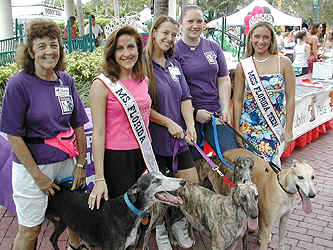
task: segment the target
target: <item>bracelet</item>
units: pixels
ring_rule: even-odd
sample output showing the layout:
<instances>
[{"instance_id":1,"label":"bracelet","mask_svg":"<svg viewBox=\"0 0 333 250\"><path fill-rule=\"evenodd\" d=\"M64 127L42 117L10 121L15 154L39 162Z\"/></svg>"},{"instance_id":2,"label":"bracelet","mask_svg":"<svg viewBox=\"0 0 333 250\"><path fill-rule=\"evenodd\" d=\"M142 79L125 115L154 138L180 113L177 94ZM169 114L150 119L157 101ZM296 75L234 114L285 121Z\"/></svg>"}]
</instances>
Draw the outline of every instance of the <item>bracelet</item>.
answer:
<instances>
[{"instance_id":1,"label":"bracelet","mask_svg":"<svg viewBox=\"0 0 333 250\"><path fill-rule=\"evenodd\" d=\"M85 169L85 165L78 163L75 165L80 168Z\"/></svg>"},{"instance_id":2,"label":"bracelet","mask_svg":"<svg viewBox=\"0 0 333 250\"><path fill-rule=\"evenodd\" d=\"M97 178L96 177L95 182L100 181L105 181L105 179L103 178Z\"/></svg>"}]
</instances>

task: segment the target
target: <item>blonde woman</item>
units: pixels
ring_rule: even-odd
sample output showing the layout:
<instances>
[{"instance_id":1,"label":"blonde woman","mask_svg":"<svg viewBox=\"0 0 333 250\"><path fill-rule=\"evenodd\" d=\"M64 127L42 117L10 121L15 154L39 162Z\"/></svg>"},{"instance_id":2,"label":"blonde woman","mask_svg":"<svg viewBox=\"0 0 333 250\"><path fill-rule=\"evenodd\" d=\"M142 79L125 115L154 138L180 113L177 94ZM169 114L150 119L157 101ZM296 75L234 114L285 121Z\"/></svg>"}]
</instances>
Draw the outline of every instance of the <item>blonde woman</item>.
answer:
<instances>
[{"instance_id":1,"label":"blonde woman","mask_svg":"<svg viewBox=\"0 0 333 250\"><path fill-rule=\"evenodd\" d=\"M282 127L281 135L270 128L268 121L262 114L258 104L251 89L244 73L245 71L243 64L238 64L235 74L235 84L233 100L234 106L234 115L235 129L251 142L261 153L259 156L269 161L275 161L275 164L281 167L280 156L283 152L278 152L278 147L283 141L286 148L293 139L293 135L292 131L295 106L295 74L290 61L286 56L278 56L277 44L275 34L272 25L266 22L258 22L251 27L246 39L246 52L244 58L251 58L258 74L263 88L268 95L272 104L272 108L277 117L277 122L281 123ZM248 150L252 149L246 145L243 145L241 141L237 138L240 145L245 146ZM263 103L265 104L269 103L269 100ZM281 137L278 138L277 134Z\"/></svg>"},{"instance_id":2,"label":"blonde woman","mask_svg":"<svg viewBox=\"0 0 333 250\"><path fill-rule=\"evenodd\" d=\"M174 57L174 44L176 36L178 32L178 25L176 21L170 17L160 15L154 23L150 32L148 43L144 51L144 55L147 75L149 79L149 92L153 102L150 118L150 130L153 148L159 168L173 173L176 177L183 178L193 183L199 183L198 175L187 143L192 144L192 141L196 142L196 132L194 127L193 110L190 91L179 63ZM187 230L187 222L184 216L183 218L172 225L173 230L180 246L187 249L193 245L193 241L190 237ZM156 227L156 240L159 249L172 249L169 241L167 232L164 223ZM173 169L173 156L175 143L180 143L180 147L176 153L176 157L178 169ZM186 130L186 137L184 132Z\"/></svg>"}]
</instances>

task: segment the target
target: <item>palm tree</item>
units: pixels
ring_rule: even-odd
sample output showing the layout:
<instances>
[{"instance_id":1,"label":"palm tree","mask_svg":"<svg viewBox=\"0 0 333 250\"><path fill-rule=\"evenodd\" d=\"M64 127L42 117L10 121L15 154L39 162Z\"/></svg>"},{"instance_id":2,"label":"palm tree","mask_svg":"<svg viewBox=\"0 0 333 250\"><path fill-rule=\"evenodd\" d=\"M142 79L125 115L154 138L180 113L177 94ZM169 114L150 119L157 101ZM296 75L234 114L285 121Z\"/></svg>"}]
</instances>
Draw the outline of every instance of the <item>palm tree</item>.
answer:
<instances>
[{"instance_id":1,"label":"palm tree","mask_svg":"<svg viewBox=\"0 0 333 250\"><path fill-rule=\"evenodd\" d=\"M198 1L196 0L182 0L182 7L183 7L187 5L198 5Z\"/></svg>"},{"instance_id":2,"label":"palm tree","mask_svg":"<svg viewBox=\"0 0 333 250\"><path fill-rule=\"evenodd\" d=\"M169 1L170 0L154 0L154 19L155 19L161 15L168 15Z\"/></svg>"},{"instance_id":3,"label":"palm tree","mask_svg":"<svg viewBox=\"0 0 333 250\"><path fill-rule=\"evenodd\" d=\"M79 31L80 35L83 35L84 33L84 28L83 15L82 4L81 0L77 0L77 15Z\"/></svg>"},{"instance_id":4,"label":"palm tree","mask_svg":"<svg viewBox=\"0 0 333 250\"><path fill-rule=\"evenodd\" d=\"M108 2L110 1L106 0L103 0L104 7L105 11L104 15L107 16L109 16L109 6Z\"/></svg>"},{"instance_id":5,"label":"palm tree","mask_svg":"<svg viewBox=\"0 0 333 250\"><path fill-rule=\"evenodd\" d=\"M118 0L113 0L114 13L114 17L117 18L119 18L119 5Z\"/></svg>"}]
</instances>

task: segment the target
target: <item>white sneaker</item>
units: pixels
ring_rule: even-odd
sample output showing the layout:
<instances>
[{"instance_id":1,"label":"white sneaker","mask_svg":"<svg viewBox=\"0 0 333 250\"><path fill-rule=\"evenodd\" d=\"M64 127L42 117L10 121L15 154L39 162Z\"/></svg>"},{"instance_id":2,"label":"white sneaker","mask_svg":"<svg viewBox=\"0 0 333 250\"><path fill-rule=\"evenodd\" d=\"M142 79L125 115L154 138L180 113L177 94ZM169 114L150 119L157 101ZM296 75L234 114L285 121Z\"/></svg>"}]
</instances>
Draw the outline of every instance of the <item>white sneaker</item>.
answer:
<instances>
[{"instance_id":1,"label":"white sneaker","mask_svg":"<svg viewBox=\"0 0 333 250\"><path fill-rule=\"evenodd\" d=\"M169 240L168 233L166 229L164 222L163 224L159 225L156 226L156 242L159 250L171 250L173 249Z\"/></svg>"},{"instance_id":2,"label":"white sneaker","mask_svg":"<svg viewBox=\"0 0 333 250\"><path fill-rule=\"evenodd\" d=\"M189 234L188 227L188 222L184 216L183 218L172 225L171 227L175 237L178 243L181 248L191 248L193 245L193 241L190 236Z\"/></svg>"}]
</instances>

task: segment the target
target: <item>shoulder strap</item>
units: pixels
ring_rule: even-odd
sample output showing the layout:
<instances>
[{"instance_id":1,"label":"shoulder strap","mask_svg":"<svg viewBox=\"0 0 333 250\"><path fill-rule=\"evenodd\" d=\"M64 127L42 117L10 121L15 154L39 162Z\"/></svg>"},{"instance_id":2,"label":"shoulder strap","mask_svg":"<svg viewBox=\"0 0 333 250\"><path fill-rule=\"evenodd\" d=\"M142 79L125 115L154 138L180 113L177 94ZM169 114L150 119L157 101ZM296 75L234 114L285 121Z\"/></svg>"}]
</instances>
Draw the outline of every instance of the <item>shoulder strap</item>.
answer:
<instances>
[{"instance_id":1,"label":"shoulder strap","mask_svg":"<svg viewBox=\"0 0 333 250\"><path fill-rule=\"evenodd\" d=\"M122 106L127 116L129 122L131 126L133 132L139 145L147 168L149 172L160 172L153 152L148 133L146 129L145 124L140 112L139 108L135 99L125 86L119 81L115 82L111 82L111 80L103 74L96 77L101 80L105 85L113 94L117 99Z\"/></svg>"}]
</instances>

